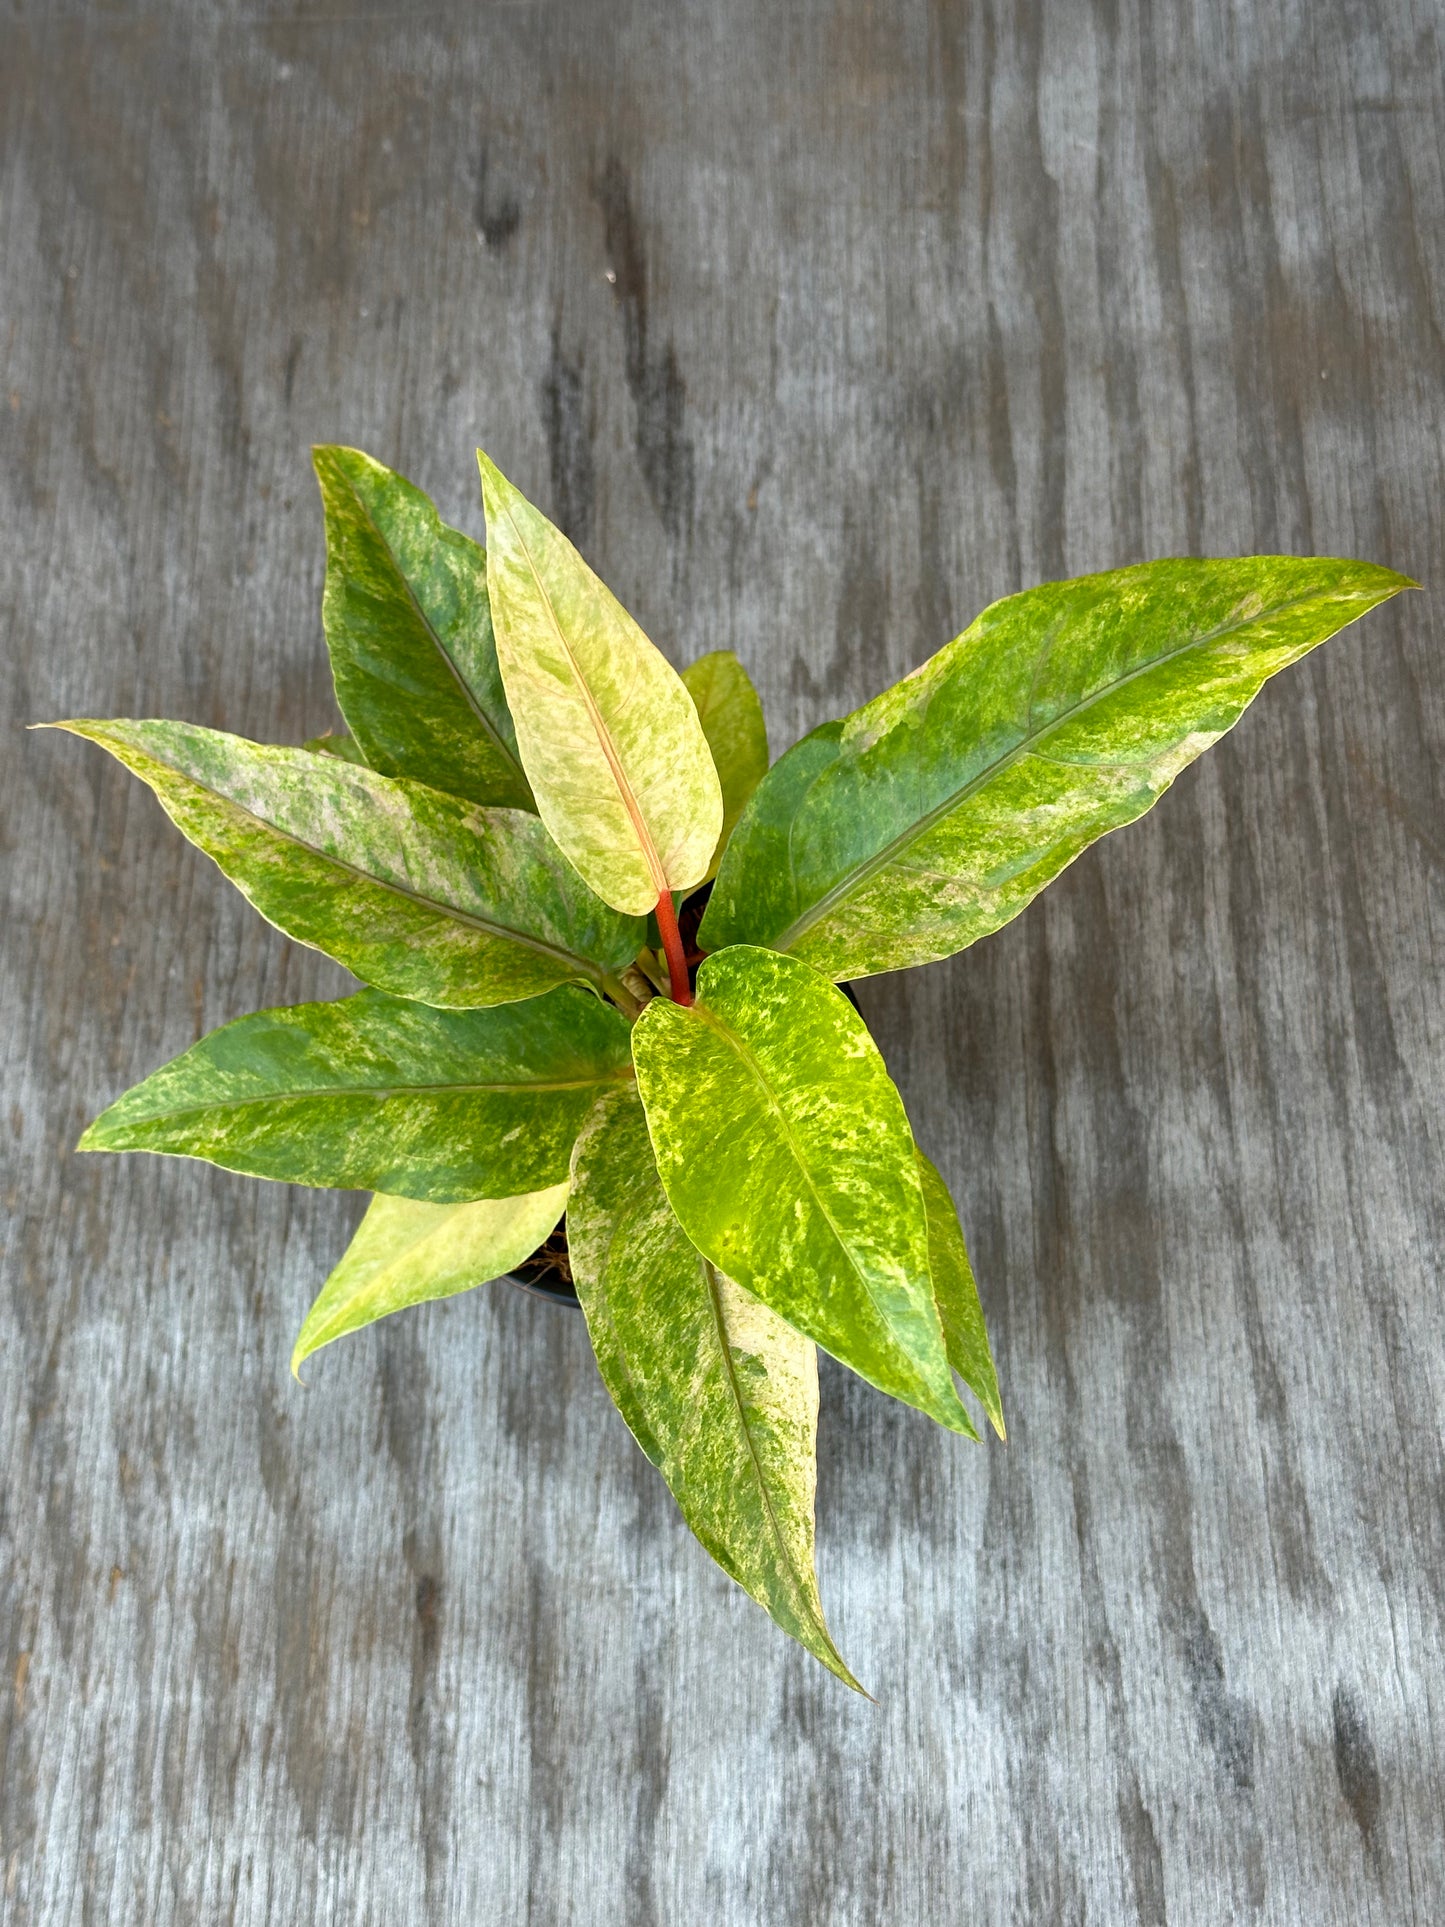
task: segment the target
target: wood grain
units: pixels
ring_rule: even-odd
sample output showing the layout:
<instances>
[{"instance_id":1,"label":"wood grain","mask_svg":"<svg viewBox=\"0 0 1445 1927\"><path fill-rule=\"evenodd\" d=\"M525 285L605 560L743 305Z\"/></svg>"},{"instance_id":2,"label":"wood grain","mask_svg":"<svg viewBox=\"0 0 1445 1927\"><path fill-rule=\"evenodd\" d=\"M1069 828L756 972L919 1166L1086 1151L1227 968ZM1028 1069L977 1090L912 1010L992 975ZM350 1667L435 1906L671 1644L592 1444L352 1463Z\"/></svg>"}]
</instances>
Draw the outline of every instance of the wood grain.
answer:
<instances>
[{"instance_id":1,"label":"wood grain","mask_svg":"<svg viewBox=\"0 0 1445 1927\"><path fill-rule=\"evenodd\" d=\"M0 612L4 649L4 1246L0 1330L0 1919L21 1923L1110 1922L1430 1923L1445 1915L1445 1352L1441 1340L1445 687L1434 599L1407 597L1291 672L1148 819L1089 853L1012 927L953 962L865 986L863 1000L928 1149L959 1196L999 1354L1009 1446L968 1447L827 1368L820 1473L820 1576L839 1643L880 1704L846 1694L707 1564L605 1399L577 1319L506 1288L419 1310L335 1349L296 1387L286 1356L360 1202L247 1182L186 1164L72 1157L80 1126L124 1086L225 1018L341 988L342 974L266 929L126 777L80 743L14 733L56 715L159 714L293 742L333 722L319 621L324 546L307 445L345 439L400 467L476 532L476 441L557 515L674 661L732 646L761 683L775 749L905 672L1001 592L1153 555L1288 550L1363 556L1439 581L1445 561L1445 99L1439 10L1414 0L1007 5L995 0L459 5L26 4L0 3Z\"/></svg>"}]
</instances>

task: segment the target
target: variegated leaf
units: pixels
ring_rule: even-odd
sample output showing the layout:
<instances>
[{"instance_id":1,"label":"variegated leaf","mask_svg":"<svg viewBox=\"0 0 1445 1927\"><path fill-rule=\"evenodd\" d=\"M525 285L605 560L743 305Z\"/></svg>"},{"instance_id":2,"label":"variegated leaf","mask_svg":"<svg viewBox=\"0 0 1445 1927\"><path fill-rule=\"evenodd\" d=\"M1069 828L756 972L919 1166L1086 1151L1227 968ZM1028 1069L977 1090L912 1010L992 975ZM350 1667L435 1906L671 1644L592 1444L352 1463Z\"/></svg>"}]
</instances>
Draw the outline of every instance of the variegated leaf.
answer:
<instances>
[{"instance_id":1,"label":"variegated leaf","mask_svg":"<svg viewBox=\"0 0 1445 1927\"><path fill-rule=\"evenodd\" d=\"M603 905L561 855L536 817L519 811L483 808L414 783L394 780L338 757L255 743L181 722L73 721L55 725L99 743L148 784L181 832L206 852L268 920L295 939L321 949L375 987L446 1008L469 1008L533 997L557 983L582 978L597 984L635 957L646 926Z\"/></svg>"},{"instance_id":2,"label":"variegated leaf","mask_svg":"<svg viewBox=\"0 0 1445 1927\"><path fill-rule=\"evenodd\" d=\"M482 804L531 809L533 799L521 766L498 667L487 593L485 555L479 544L442 522L430 500L406 479L358 450L320 446L312 452L326 516L327 564L323 619L339 707L368 764L388 775L404 776Z\"/></svg>"},{"instance_id":3,"label":"variegated leaf","mask_svg":"<svg viewBox=\"0 0 1445 1927\"><path fill-rule=\"evenodd\" d=\"M565 1210L569 1184L565 1179L550 1187L518 1196L440 1204L378 1193L372 1200L344 1256L328 1278L298 1334L291 1362L293 1373L317 1350L390 1314L427 1301L454 1295L501 1277L543 1243Z\"/></svg>"},{"instance_id":4,"label":"variegated leaf","mask_svg":"<svg viewBox=\"0 0 1445 1927\"><path fill-rule=\"evenodd\" d=\"M746 803L768 770L769 755L765 719L759 696L737 655L730 650L718 650L701 657L683 670L683 680L694 701L719 776L723 799L723 825L707 875L715 875L721 856Z\"/></svg>"},{"instance_id":5,"label":"variegated leaf","mask_svg":"<svg viewBox=\"0 0 1445 1927\"><path fill-rule=\"evenodd\" d=\"M634 1093L621 1092L601 1101L575 1146L568 1230L573 1273L602 1377L637 1441L666 1479L690 1527L714 1559L786 1630L851 1687L858 1684L838 1654L824 1617L814 1570L815 1448L818 1396L815 1346L697 1252L676 1220L657 1175L644 1116Z\"/></svg>"},{"instance_id":6,"label":"variegated leaf","mask_svg":"<svg viewBox=\"0 0 1445 1927\"><path fill-rule=\"evenodd\" d=\"M667 890L690 889L705 878L723 823L720 782L693 702L677 674L567 540L479 451L487 529L488 583L500 666L521 755L542 819L568 858L601 898L626 914L645 914Z\"/></svg>"},{"instance_id":7,"label":"variegated leaf","mask_svg":"<svg viewBox=\"0 0 1445 1927\"><path fill-rule=\"evenodd\" d=\"M918 1160L927 1221L930 1270L950 1366L979 1399L999 1439L1005 1438L1005 1430L998 1384L975 1278L969 1261L958 1214L943 1178L928 1158L920 1150Z\"/></svg>"},{"instance_id":8,"label":"variegated leaf","mask_svg":"<svg viewBox=\"0 0 1445 1927\"><path fill-rule=\"evenodd\" d=\"M147 1151L196 1157L242 1173L308 1185L377 1190L441 1203L514 1196L558 1184L567 1176L572 1146L592 1106L608 1089L631 1083L627 1023L618 1012L578 986L562 986L537 999L483 1010L444 1011L366 991L342 1000L261 1011L214 1031L117 1100L84 1132L81 1151Z\"/></svg>"},{"instance_id":9,"label":"variegated leaf","mask_svg":"<svg viewBox=\"0 0 1445 1927\"><path fill-rule=\"evenodd\" d=\"M901 1100L860 1017L839 990L804 964L769 951L742 946L709 957L698 972L696 1005L687 1008L659 997L648 1005L633 1030L634 1061L658 1167L672 1208L699 1251L793 1325L879 1388L967 1435L974 1431L950 1373L930 1276L927 1228L915 1147Z\"/></svg>"},{"instance_id":10,"label":"variegated leaf","mask_svg":"<svg viewBox=\"0 0 1445 1927\"><path fill-rule=\"evenodd\" d=\"M841 722L825 724L778 761L756 792L726 851L698 938L708 950L748 942L790 952L839 981L947 957L1004 924L1091 842L1147 811L1182 770L1235 723L1268 678L1410 583L1392 571L1359 562L1293 557L1255 557L1228 561L1172 560L1046 585L996 603L925 665Z\"/></svg>"}]
</instances>

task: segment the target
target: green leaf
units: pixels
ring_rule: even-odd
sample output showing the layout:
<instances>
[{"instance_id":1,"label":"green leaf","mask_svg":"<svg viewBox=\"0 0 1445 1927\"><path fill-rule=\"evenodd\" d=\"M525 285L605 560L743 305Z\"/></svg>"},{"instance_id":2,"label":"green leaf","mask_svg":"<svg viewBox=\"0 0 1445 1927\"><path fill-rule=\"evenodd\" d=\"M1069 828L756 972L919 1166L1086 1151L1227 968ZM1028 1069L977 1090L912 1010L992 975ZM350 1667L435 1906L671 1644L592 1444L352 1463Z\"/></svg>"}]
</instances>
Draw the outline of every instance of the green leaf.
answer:
<instances>
[{"instance_id":1,"label":"green leaf","mask_svg":"<svg viewBox=\"0 0 1445 1927\"><path fill-rule=\"evenodd\" d=\"M354 737L346 733L328 732L320 736L309 739L302 745L309 753L327 755L363 767L367 767L366 759Z\"/></svg>"},{"instance_id":2,"label":"green leaf","mask_svg":"<svg viewBox=\"0 0 1445 1927\"><path fill-rule=\"evenodd\" d=\"M1006 1437L996 1372L975 1280L967 1253L960 1220L945 1182L931 1161L920 1150L917 1154L927 1222L930 1270L949 1363L980 1401L1000 1440Z\"/></svg>"},{"instance_id":3,"label":"green leaf","mask_svg":"<svg viewBox=\"0 0 1445 1927\"><path fill-rule=\"evenodd\" d=\"M521 754L543 820L565 854L601 898L626 913L644 914L667 889L689 889L704 880L721 830L723 805L719 781L697 712L681 679L565 538L479 451L488 536L487 569L499 662Z\"/></svg>"},{"instance_id":4,"label":"green leaf","mask_svg":"<svg viewBox=\"0 0 1445 1927\"><path fill-rule=\"evenodd\" d=\"M739 659L733 651L718 650L703 656L683 671L682 680L692 696L720 779L723 799L723 826L707 875L714 875L726 844L748 800L768 770L769 755L765 719L759 696Z\"/></svg>"},{"instance_id":5,"label":"green leaf","mask_svg":"<svg viewBox=\"0 0 1445 1927\"><path fill-rule=\"evenodd\" d=\"M406 1307L460 1293L503 1276L545 1241L565 1209L570 1184L566 1181L520 1196L440 1204L381 1194L374 1197L346 1253L328 1278L302 1326L290 1363L296 1376L303 1360L331 1342Z\"/></svg>"},{"instance_id":6,"label":"green leaf","mask_svg":"<svg viewBox=\"0 0 1445 1927\"><path fill-rule=\"evenodd\" d=\"M658 1178L643 1114L634 1094L623 1092L602 1100L577 1141L568 1231L573 1273L603 1380L642 1449L665 1477L691 1529L714 1559L789 1633L849 1685L861 1690L838 1653L824 1619L814 1568L815 1449L818 1395L815 1347L698 1253L676 1221Z\"/></svg>"},{"instance_id":7,"label":"green leaf","mask_svg":"<svg viewBox=\"0 0 1445 1927\"><path fill-rule=\"evenodd\" d=\"M414 783L393 780L335 757L269 746L179 722L70 721L56 725L101 744L151 787L174 823L217 863L262 915L294 939L320 949L377 988L444 1007L474 1007L534 997L557 983L582 978L597 983L632 960L646 927L607 908L583 883L534 817L519 811L483 808Z\"/></svg>"},{"instance_id":8,"label":"green leaf","mask_svg":"<svg viewBox=\"0 0 1445 1927\"><path fill-rule=\"evenodd\" d=\"M706 949L751 942L790 952L839 980L942 959L1001 926L1096 838L1140 816L1194 758L1234 724L1268 677L1410 583L1407 578L1368 564L1326 559L1264 557L1225 561L1165 561L1041 587L996 603L919 670L844 720L816 732L778 762L760 787L727 849L699 935Z\"/></svg>"},{"instance_id":9,"label":"green leaf","mask_svg":"<svg viewBox=\"0 0 1445 1927\"><path fill-rule=\"evenodd\" d=\"M482 804L531 809L533 799L519 759L498 667L487 593L485 555L480 545L441 521L429 499L405 479L358 450L318 446L312 452L326 517L327 566L322 615L339 706L368 764L387 775L405 776Z\"/></svg>"},{"instance_id":10,"label":"green leaf","mask_svg":"<svg viewBox=\"0 0 1445 1927\"><path fill-rule=\"evenodd\" d=\"M537 999L476 1011L442 1011L368 991L338 1001L262 1011L217 1029L116 1101L85 1131L79 1150L148 1151L197 1157L241 1173L302 1184L383 1191L440 1203L513 1196L557 1184L567 1176L572 1145L595 1100L609 1088L630 1081L627 1023L618 1012L581 988L565 985Z\"/></svg>"},{"instance_id":11,"label":"green leaf","mask_svg":"<svg viewBox=\"0 0 1445 1927\"><path fill-rule=\"evenodd\" d=\"M661 1178L674 1211L699 1251L793 1325L873 1384L962 1433L974 1430L951 1379L930 1277L926 1220L914 1143L901 1100L860 1017L839 991L805 965L767 951L742 946L711 956L698 972L696 1005L685 1008L660 997L648 1005L633 1030L634 1062Z\"/></svg>"}]
</instances>

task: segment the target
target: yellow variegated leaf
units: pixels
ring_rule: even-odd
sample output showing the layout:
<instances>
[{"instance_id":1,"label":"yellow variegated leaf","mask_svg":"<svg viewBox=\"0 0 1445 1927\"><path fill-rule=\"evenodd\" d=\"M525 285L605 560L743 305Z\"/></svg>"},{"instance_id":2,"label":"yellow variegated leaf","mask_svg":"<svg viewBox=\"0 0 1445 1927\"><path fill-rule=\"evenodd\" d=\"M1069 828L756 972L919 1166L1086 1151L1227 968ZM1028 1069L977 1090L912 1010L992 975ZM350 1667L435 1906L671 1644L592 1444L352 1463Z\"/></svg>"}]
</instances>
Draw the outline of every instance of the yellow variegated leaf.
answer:
<instances>
[{"instance_id":1,"label":"yellow variegated leaf","mask_svg":"<svg viewBox=\"0 0 1445 1927\"><path fill-rule=\"evenodd\" d=\"M764 714L758 694L735 652L718 649L698 659L683 672L683 680L694 701L721 783L724 808L723 825L708 873L713 876L742 810L768 770L769 752Z\"/></svg>"},{"instance_id":2,"label":"yellow variegated leaf","mask_svg":"<svg viewBox=\"0 0 1445 1927\"><path fill-rule=\"evenodd\" d=\"M681 679L568 541L479 451L487 530L488 589L498 658L521 757L543 821L562 850L599 897L619 911L642 915L666 892L689 889L704 880L722 829L723 803L719 778L693 701Z\"/></svg>"},{"instance_id":3,"label":"yellow variegated leaf","mask_svg":"<svg viewBox=\"0 0 1445 1927\"><path fill-rule=\"evenodd\" d=\"M463 1292L504 1275L545 1241L565 1209L569 1186L566 1179L545 1189L511 1197L440 1204L382 1194L375 1195L349 1247L323 1287L299 1332L291 1362L295 1374L305 1359L334 1340L409 1306Z\"/></svg>"},{"instance_id":4,"label":"yellow variegated leaf","mask_svg":"<svg viewBox=\"0 0 1445 1927\"><path fill-rule=\"evenodd\" d=\"M997 1378L975 1279L967 1253L958 1213L942 1176L921 1150L917 1156L926 1214L930 1268L949 1364L980 1400L998 1437L1005 1438L1005 1428Z\"/></svg>"},{"instance_id":5,"label":"yellow variegated leaf","mask_svg":"<svg viewBox=\"0 0 1445 1927\"><path fill-rule=\"evenodd\" d=\"M381 1191L441 1203L514 1196L561 1183L580 1127L606 1089L631 1080L628 1025L617 1011L577 986L563 985L538 998L478 1010L444 1011L367 990L340 1000L256 1012L212 1032L119 1098L83 1133L81 1151L143 1151L199 1158L233 1171L300 1184Z\"/></svg>"},{"instance_id":6,"label":"yellow variegated leaf","mask_svg":"<svg viewBox=\"0 0 1445 1927\"><path fill-rule=\"evenodd\" d=\"M739 946L709 957L698 972L696 1005L686 1008L660 997L649 1003L632 1031L633 1059L658 1169L672 1209L698 1249L798 1329L876 1386L967 1436L977 1436L950 1373L929 1267L928 1233L916 1150L901 1099L861 1018L836 987L804 964L763 949Z\"/></svg>"},{"instance_id":7,"label":"yellow variegated leaf","mask_svg":"<svg viewBox=\"0 0 1445 1927\"><path fill-rule=\"evenodd\" d=\"M388 775L410 778L480 804L530 809L533 799L521 769L498 671L487 599L485 557L479 545L442 522L430 500L406 479L355 448L323 446L312 451L325 511L328 561L322 616L339 704L359 753L357 758Z\"/></svg>"},{"instance_id":8,"label":"yellow variegated leaf","mask_svg":"<svg viewBox=\"0 0 1445 1927\"><path fill-rule=\"evenodd\" d=\"M575 1147L568 1231L574 1277L604 1382L645 1453L662 1472L692 1530L714 1559L789 1633L851 1687L858 1685L838 1653L824 1618L814 1570L815 1449L818 1391L815 1346L698 1253L675 1218L659 1180L641 1107L631 1092L598 1105Z\"/></svg>"},{"instance_id":9,"label":"yellow variegated leaf","mask_svg":"<svg viewBox=\"0 0 1445 1927\"><path fill-rule=\"evenodd\" d=\"M364 980L395 995L450 1008L479 1007L534 997L554 984L578 977L599 985L635 955L646 925L620 917L588 890L534 815L511 809L485 808L406 780L383 777L349 751L275 748L181 722L74 720L54 725L99 743L150 786L170 817L279 929L335 958Z\"/></svg>"},{"instance_id":10,"label":"yellow variegated leaf","mask_svg":"<svg viewBox=\"0 0 1445 1927\"><path fill-rule=\"evenodd\" d=\"M795 955L839 981L946 958L1003 925L1097 838L1145 813L1186 766L1235 724L1269 678L1411 583L1407 577L1373 565L1340 559L1266 556L1224 560L1166 560L1036 588L995 603L927 663L843 720L823 724L780 759L757 790L729 843L698 937L704 949L754 943Z\"/></svg>"}]
</instances>

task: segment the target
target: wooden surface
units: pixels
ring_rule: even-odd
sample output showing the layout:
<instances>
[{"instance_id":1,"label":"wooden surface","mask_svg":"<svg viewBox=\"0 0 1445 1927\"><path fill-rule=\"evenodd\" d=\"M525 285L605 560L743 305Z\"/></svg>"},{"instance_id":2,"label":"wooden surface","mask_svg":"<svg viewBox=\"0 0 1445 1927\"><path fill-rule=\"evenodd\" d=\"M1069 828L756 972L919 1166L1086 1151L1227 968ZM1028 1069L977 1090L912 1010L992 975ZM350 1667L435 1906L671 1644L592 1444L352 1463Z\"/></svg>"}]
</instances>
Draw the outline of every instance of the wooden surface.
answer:
<instances>
[{"instance_id":1,"label":"wooden surface","mask_svg":"<svg viewBox=\"0 0 1445 1927\"><path fill-rule=\"evenodd\" d=\"M767 5L761 0L493 5L0 2L0 616L4 639L4 1285L0 1316L0 1917L7 1923L992 1923L1430 1923L1445 1918L1445 1352L1441 1332L1445 688L1438 600L1408 597L1293 670L1145 822L1093 850L1010 929L946 965L868 985L864 1000L917 1124L961 1200L1000 1360L1010 1444L970 1448L824 1365L820 1573L841 1645L879 1704L841 1690L708 1565L605 1399L579 1321L503 1287L406 1315L288 1378L291 1338L360 1205L165 1161L73 1158L80 1126L124 1086L226 1018L343 987L342 973L266 929L130 779L81 743L17 730L54 715L162 714L293 741L332 720L318 613L324 550L307 444L345 438L398 465L477 531L476 441L560 518L676 662L730 644L760 681L777 749L905 672L1000 592L1159 554L1283 549L1364 556L1445 582L1445 121L1440 12L1426 0Z\"/></svg>"}]
</instances>

